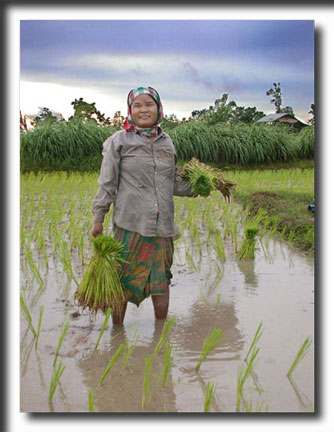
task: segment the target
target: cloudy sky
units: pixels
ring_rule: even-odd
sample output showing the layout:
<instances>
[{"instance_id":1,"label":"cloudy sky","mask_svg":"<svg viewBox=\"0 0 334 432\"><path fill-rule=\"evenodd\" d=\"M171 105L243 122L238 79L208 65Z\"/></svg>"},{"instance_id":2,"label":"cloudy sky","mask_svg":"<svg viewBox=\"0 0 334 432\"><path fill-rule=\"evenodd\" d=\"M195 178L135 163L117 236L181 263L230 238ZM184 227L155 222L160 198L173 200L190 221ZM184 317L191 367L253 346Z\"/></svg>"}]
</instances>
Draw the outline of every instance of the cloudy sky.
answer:
<instances>
[{"instance_id":1,"label":"cloudy sky","mask_svg":"<svg viewBox=\"0 0 334 432\"><path fill-rule=\"evenodd\" d=\"M291 106L299 119L307 121L310 106L314 101L314 20L130 20L20 20L20 108L23 114L33 114L38 112L38 107L44 106L61 113L67 118L74 113L70 101L82 97L88 102L95 102L98 109L111 118L118 109L126 116L126 97L131 88L150 85L157 89L163 101L165 114L175 114L180 118L190 116L193 110L207 108L225 92L240 106L255 106L266 113L275 111L266 92L274 82L281 82L283 97L283 106Z\"/></svg>"}]
</instances>

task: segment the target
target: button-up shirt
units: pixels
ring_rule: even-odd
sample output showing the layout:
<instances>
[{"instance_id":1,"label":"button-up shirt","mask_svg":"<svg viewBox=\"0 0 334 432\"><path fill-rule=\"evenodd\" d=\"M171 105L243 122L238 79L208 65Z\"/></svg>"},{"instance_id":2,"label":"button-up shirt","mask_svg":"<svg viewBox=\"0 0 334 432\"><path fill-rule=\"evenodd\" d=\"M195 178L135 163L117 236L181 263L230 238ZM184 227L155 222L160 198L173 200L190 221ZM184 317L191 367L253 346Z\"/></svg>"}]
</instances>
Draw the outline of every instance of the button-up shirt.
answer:
<instances>
[{"instance_id":1,"label":"button-up shirt","mask_svg":"<svg viewBox=\"0 0 334 432\"><path fill-rule=\"evenodd\" d=\"M144 236L155 237L171 237L177 234L174 223L174 204L173 195L184 196L194 196L191 186L188 181L178 175L176 163L177 159L175 149L172 141L168 134L161 132L153 141L133 131L121 130L109 137L103 144L103 157L99 179L99 190L93 202L92 210L95 222L103 222L105 216L113 202L113 223L122 228L139 233Z\"/></svg>"}]
</instances>

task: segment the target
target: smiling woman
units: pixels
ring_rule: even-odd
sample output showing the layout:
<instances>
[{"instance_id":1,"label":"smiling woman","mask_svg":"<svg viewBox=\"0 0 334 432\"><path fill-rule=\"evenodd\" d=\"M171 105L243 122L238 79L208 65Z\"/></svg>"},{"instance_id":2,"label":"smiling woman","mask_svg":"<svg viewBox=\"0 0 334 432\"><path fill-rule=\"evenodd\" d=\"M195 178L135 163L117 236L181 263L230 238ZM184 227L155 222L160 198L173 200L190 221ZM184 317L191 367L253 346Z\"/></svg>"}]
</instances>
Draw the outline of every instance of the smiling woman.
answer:
<instances>
[{"instance_id":1,"label":"smiling woman","mask_svg":"<svg viewBox=\"0 0 334 432\"><path fill-rule=\"evenodd\" d=\"M163 319L167 317L169 302L169 287L172 276L171 270L174 250L173 237L177 234L174 223L174 208L173 195L186 196L194 196L190 182L177 174L175 149L171 138L158 126L163 118L163 107L158 93L153 87L139 87L130 91L127 98L128 116L124 124L124 129L115 133L103 143L103 159L99 181L99 191L93 202L94 225L91 233L95 237L102 235L104 219L112 203L114 207L113 216L113 232L118 241L124 245L124 253L121 257L124 261L120 270L121 280L125 298L120 311L111 304L113 324L122 324L128 302L138 305L146 298L151 295L156 319Z\"/></svg>"}]
</instances>

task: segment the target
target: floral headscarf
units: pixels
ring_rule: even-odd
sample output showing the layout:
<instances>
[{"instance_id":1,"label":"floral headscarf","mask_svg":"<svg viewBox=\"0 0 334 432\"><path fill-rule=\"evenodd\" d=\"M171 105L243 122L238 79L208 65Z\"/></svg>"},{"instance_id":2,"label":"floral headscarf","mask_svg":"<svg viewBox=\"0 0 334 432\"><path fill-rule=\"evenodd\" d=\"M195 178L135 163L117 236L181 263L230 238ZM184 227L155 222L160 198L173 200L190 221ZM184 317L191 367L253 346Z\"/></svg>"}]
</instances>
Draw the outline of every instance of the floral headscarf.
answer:
<instances>
[{"instance_id":1,"label":"floral headscarf","mask_svg":"<svg viewBox=\"0 0 334 432\"><path fill-rule=\"evenodd\" d=\"M158 93L154 88L150 87L138 87L130 91L127 98L128 115L124 123L124 130L129 131L132 129L136 131L141 135L149 137L153 137L158 135L159 131L159 125L163 118L163 109L160 97ZM150 128L141 128L136 125L133 120L131 114L131 106L135 98L141 94L148 94L154 99L158 106L158 115L156 123Z\"/></svg>"}]
</instances>

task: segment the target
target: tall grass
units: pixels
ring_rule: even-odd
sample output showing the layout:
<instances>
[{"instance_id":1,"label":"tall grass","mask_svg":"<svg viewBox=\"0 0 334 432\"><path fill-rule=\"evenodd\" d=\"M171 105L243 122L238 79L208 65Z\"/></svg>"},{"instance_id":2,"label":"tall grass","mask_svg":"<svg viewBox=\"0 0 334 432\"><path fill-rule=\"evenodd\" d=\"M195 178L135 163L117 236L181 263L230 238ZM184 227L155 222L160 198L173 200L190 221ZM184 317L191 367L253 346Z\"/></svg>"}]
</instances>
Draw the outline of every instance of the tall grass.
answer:
<instances>
[{"instance_id":1,"label":"tall grass","mask_svg":"<svg viewBox=\"0 0 334 432\"><path fill-rule=\"evenodd\" d=\"M298 137L280 126L258 125L249 125L241 124L231 127L225 124L217 124L209 127L205 122L190 122L184 123L170 131L170 135L173 140L179 160L190 160L193 156L204 162L210 162L243 165L289 160L297 156Z\"/></svg>"},{"instance_id":2,"label":"tall grass","mask_svg":"<svg viewBox=\"0 0 334 432\"><path fill-rule=\"evenodd\" d=\"M291 133L280 125L248 125L240 123L230 127L225 123L219 123L210 126L204 121L191 121L182 123L168 132L175 143L176 151L179 159L185 161L195 157L204 162L208 162L245 165L289 160L297 157L308 158L314 156L314 128L304 128L300 134ZM98 170L101 164L102 156L102 144L106 138L116 132L117 128L109 127L102 127L92 123L85 123L75 121L41 125L35 129L21 135L20 151L21 165L21 170L49 170L54 169L71 170Z\"/></svg>"},{"instance_id":3,"label":"tall grass","mask_svg":"<svg viewBox=\"0 0 334 432\"><path fill-rule=\"evenodd\" d=\"M315 145L314 128L312 127L306 127L308 128L303 128L299 134L299 143L298 147L297 152L298 157L302 159L309 159L314 157L315 153Z\"/></svg>"},{"instance_id":4,"label":"tall grass","mask_svg":"<svg viewBox=\"0 0 334 432\"><path fill-rule=\"evenodd\" d=\"M106 138L114 133L117 129L110 127L102 127L90 122L84 123L80 121L69 121L42 125L21 135L20 144L20 149L21 169L38 168L42 170L49 169L75 169L82 170L83 168L90 169L94 168L101 163L101 158L102 144Z\"/></svg>"}]
</instances>

